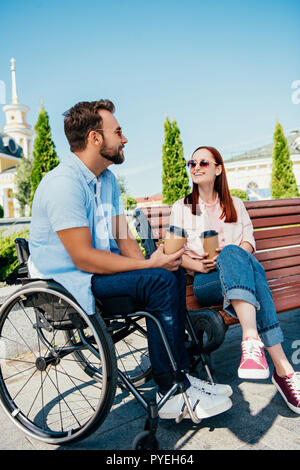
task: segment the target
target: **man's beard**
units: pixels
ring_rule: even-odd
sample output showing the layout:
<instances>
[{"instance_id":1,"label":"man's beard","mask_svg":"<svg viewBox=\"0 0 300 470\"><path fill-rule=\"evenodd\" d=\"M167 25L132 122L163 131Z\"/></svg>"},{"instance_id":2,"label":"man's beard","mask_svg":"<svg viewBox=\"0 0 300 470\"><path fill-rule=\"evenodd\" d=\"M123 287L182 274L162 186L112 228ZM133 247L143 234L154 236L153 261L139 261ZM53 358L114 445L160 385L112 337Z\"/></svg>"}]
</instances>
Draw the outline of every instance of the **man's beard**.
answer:
<instances>
[{"instance_id":1,"label":"man's beard","mask_svg":"<svg viewBox=\"0 0 300 470\"><path fill-rule=\"evenodd\" d=\"M123 163L125 158L123 152L121 152L124 146L122 145L119 147L117 151L110 149L104 144L100 152L100 155L113 163L118 165Z\"/></svg>"}]
</instances>

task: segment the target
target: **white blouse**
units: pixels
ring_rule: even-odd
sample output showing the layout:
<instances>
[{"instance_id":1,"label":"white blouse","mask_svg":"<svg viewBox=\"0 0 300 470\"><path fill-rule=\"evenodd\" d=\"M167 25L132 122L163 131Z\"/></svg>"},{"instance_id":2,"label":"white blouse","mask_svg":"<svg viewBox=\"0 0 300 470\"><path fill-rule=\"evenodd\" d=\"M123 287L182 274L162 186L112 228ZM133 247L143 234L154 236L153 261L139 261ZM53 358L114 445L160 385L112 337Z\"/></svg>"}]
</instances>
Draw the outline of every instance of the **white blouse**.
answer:
<instances>
[{"instance_id":1,"label":"white blouse","mask_svg":"<svg viewBox=\"0 0 300 470\"><path fill-rule=\"evenodd\" d=\"M184 229L187 233L188 238L185 247L185 253L194 258L200 258L204 251L200 236L203 231L212 229L209 217L206 210L205 204L199 197L199 202L201 215L193 215L189 205L184 204L184 197L173 204L170 219L170 225L178 226ZM255 252L256 246L253 233L253 226L251 220L242 200L233 196L232 198L237 214L237 222L231 223L225 223L223 219L219 219L222 235L223 243L219 245L225 246L230 244L239 245L243 242L247 241L252 246ZM218 205L218 212L220 216L222 212L219 202Z\"/></svg>"}]
</instances>

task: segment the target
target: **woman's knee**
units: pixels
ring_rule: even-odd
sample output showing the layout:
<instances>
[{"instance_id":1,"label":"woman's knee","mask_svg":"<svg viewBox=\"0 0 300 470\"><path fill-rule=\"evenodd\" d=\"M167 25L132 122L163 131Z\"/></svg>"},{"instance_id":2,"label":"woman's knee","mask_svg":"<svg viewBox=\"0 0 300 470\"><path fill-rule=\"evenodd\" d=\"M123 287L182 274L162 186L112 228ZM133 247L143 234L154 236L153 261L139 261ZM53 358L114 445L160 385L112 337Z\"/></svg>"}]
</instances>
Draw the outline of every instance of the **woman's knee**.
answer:
<instances>
[{"instance_id":1,"label":"woman's knee","mask_svg":"<svg viewBox=\"0 0 300 470\"><path fill-rule=\"evenodd\" d=\"M221 251L218 257L219 258L222 254L222 256L227 255L232 255L246 251L244 250L240 247L240 246L232 244L228 244L230 245L226 245Z\"/></svg>"},{"instance_id":2,"label":"woman's knee","mask_svg":"<svg viewBox=\"0 0 300 470\"><path fill-rule=\"evenodd\" d=\"M222 303L223 296L221 284L218 272L214 271L207 274L200 275L196 275L194 279L193 290L193 294L197 299L203 306L210 305L217 303Z\"/></svg>"},{"instance_id":3,"label":"woman's knee","mask_svg":"<svg viewBox=\"0 0 300 470\"><path fill-rule=\"evenodd\" d=\"M232 260L239 260L239 262L243 262L243 260L245 260L249 258L249 253L238 245L230 244L231 245L227 245L222 249L217 258L217 264L224 261L229 259Z\"/></svg>"}]
</instances>

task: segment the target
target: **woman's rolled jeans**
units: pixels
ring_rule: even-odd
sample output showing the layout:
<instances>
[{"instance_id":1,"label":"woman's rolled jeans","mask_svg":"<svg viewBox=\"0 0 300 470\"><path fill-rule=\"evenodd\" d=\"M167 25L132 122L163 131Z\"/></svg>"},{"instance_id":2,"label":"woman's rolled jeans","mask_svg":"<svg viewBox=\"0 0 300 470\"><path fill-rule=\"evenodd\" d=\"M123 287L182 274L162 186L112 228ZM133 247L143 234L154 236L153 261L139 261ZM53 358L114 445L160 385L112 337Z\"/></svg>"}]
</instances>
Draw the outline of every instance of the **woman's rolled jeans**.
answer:
<instances>
[{"instance_id":1,"label":"woman's rolled jeans","mask_svg":"<svg viewBox=\"0 0 300 470\"><path fill-rule=\"evenodd\" d=\"M216 270L205 273L196 273L194 279L194 294L202 306L223 305L224 310L230 315L236 317L237 316L231 304L231 300L243 300L253 305L256 309L256 319L258 332L262 341L266 347L271 347L283 341L283 335L279 324L277 315L270 290L266 278L264 269L254 256L237 245L226 245L217 257Z\"/></svg>"}]
</instances>

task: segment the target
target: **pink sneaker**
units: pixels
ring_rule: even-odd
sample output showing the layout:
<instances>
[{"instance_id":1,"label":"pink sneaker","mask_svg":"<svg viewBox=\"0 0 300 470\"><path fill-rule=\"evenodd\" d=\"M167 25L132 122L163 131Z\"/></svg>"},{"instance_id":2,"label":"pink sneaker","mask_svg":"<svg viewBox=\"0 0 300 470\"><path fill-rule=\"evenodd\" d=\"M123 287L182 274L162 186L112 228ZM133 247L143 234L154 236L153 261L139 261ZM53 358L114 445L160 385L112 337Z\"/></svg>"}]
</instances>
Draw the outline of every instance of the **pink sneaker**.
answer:
<instances>
[{"instance_id":1,"label":"pink sneaker","mask_svg":"<svg viewBox=\"0 0 300 470\"><path fill-rule=\"evenodd\" d=\"M269 377L269 369L267 361L265 356L263 343L257 339L247 337L241 344L242 355L240 364L238 370L238 375L240 378L251 379L265 379Z\"/></svg>"},{"instance_id":2,"label":"pink sneaker","mask_svg":"<svg viewBox=\"0 0 300 470\"><path fill-rule=\"evenodd\" d=\"M274 368L274 372L272 377L272 381L282 396L286 403L289 408L296 413L300 415L300 372L295 372L284 377L279 377Z\"/></svg>"}]
</instances>

